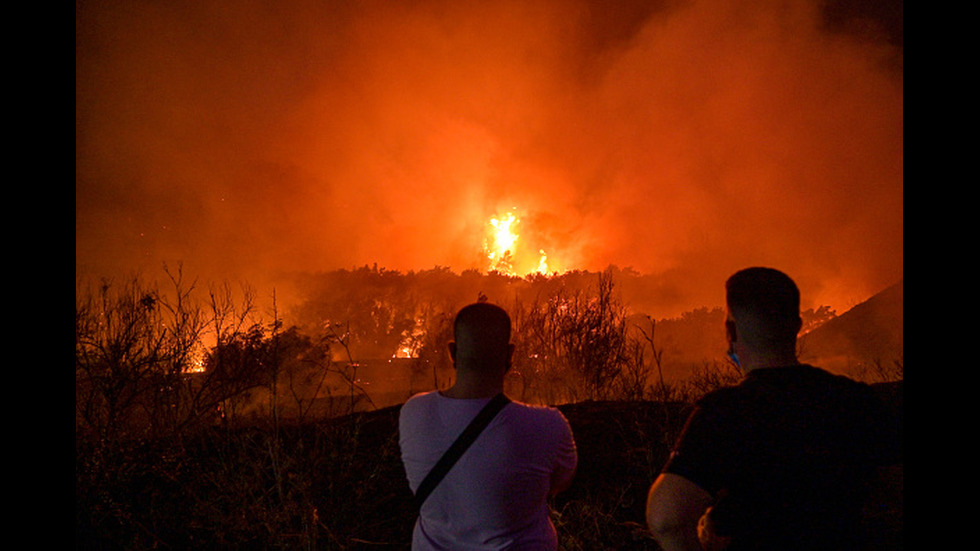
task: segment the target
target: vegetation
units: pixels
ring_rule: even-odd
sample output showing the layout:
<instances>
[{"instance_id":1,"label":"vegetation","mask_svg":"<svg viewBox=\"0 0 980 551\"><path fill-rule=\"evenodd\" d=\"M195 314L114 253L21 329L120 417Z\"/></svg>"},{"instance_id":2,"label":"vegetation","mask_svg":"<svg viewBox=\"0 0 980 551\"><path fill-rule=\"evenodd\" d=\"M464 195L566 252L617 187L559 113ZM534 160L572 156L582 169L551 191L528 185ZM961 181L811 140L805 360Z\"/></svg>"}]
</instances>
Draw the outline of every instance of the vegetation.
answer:
<instances>
[{"instance_id":1,"label":"vegetation","mask_svg":"<svg viewBox=\"0 0 980 551\"><path fill-rule=\"evenodd\" d=\"M90 549L197 548L406 549L415 514L397 450L397 406L376 408L368 382L362 379L364 354L394 355L405 349L412 356L409 380L414 391L443 387L453 375L444 348L451 335L452 314L462 303L494 296L513 313L516 351L507 391L525 402L559 404L574 429L582 460L575 484L550 504L563 549L657 549L643 528L643 501L694 398L735 379L731 365L705 356L682 357L677 346L693 333L717 330L717 310L703 309L676 320L656 320L628 309L615 291L616 272L521 280L493 274L483 277L436 270L423 277L366 269L360 274L367 282L360 292L351 271L324 277L352 293L347 304L334 289L322 288L299 307L301 322L286 328L273 299L267 320L261 319L253 291L214 285L203 291L178 272L167 271L163 288L136 279L123 285L106 282L76 288L76 548ZM665 367L688 362L688 379L670 376ZM405 293L405 282L414 278L414 292ZM431 283L432 294L418 291Z\"/></svg>"}]
</instances>

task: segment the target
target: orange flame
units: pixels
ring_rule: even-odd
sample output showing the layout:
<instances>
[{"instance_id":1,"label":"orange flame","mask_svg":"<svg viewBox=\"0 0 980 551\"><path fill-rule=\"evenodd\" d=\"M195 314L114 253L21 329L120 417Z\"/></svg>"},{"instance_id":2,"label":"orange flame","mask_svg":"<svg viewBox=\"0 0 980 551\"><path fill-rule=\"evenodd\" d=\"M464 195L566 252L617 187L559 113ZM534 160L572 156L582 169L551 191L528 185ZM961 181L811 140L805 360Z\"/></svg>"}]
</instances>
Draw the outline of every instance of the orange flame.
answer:
<instances>
[{"instance_id":1,"label":"orange flame","mask_svg":"<svg viewBox=\"0 0 980 551\"><path fill-rule=\"evenodd\" d=\"M518 244L520 237L516 229L521 220L512 212L508 212L504 217L492 216L488 225L488 235L484 242L484 249L489 265L489 271L495 271L507 275L525 275L535 272L547 274L548 270L547 255L543 249L539 249L540 257L535 268L522 273L519 271Z\"/></svg>"}]
</instances>

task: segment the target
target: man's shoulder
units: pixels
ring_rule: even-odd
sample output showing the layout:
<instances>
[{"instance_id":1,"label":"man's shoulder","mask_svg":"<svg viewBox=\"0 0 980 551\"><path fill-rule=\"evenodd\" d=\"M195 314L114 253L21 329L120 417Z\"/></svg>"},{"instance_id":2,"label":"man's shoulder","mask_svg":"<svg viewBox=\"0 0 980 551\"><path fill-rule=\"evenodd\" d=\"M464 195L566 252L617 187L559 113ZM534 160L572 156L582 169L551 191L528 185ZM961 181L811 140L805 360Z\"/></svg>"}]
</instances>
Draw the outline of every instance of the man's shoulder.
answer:
<instances>
[{"instance_id":1,"label":"man's shoulder","mask_svg":"<svg viewBox=\"0 0 980 551\"><path fill-rule=\"evenodd\" d=\"M433 390L433 391L424 392L415 394L409 397L406 401L403 407L409 405L409 404L416 405L427 403L434 401L437 397L438 391Z\"/></svg>"},{"instance_id":2,"label":"man's shoulder","mask_svg":"<svg viewBox=\"0 0 980 551\"><path fill-rule=\"evenodd\" d=\"M870 385L850 378L843 375L833 373L822 368L806 364L799 364L791 366L761 369L750 372L740 385L744 392L751 393L817 393L822 395L847 393L869 394L871 390Z\"/></svg>"},{"instance_id":3,"label":"man's shoulder","mask_svg":"<svg viewBox=\"0 0 980 551\"><path fill-rule=\"evenodd\" d=\"M749 397L752 392L751 388L746 386L744 381L738 384L717 388L706 393L702 397L697 400L696 404L700 410L729 407L737 407L738 403L750 398Z\"/></svg>"},{"instance_id":4,"label":"man's shoulder","mask_svg":"<svg viewBox=\"0 0 980 551\"><path fill-rule=\"evenodd\" d=\"M513 408L512 415L528 421L560 425L568 425L568 421L559 409L552 406L529 404L513 400L509 407Z\"/></svg>"},{"instance_id":5,"label":"man's shoulder","mask_svg":"<svg viewBox=\"0 0 980 551\"><path fill-rule=\"evenodd\" d=\"M399 414L401 416L409 415L423 409L431 408L437 399L437 395L438 391L431 391L416 394L412 396L401 406Z\"/></svg>"},{"instance_id":6,"label":"man's shoulder","mask_svg":"<svg viewBox=\"0 0 980 551\"><path fill-rule=\"evenodd\" d=\"M752 371L737 385L716 390L706 395L699 402L700 408L726 412L731 410L744 411L786 411L796 411L802 409L831 412L840 411L856 415L872 410L878 405L871 385L811 365L801 364L782 368L769 368Z\"/></svg>"},{"instance_id":7,"label":"man's shoulder","mask_svg":"<svg viewBox=\"0 0 980 551\"><path fill-rule=\"evenodd\" d=\"M550 416L552 417L557 416L564 416L557 407L537 404L531 404L515 400L511 400L511 403L518 408L531 415Z\"/></svg>"}]
</instances>

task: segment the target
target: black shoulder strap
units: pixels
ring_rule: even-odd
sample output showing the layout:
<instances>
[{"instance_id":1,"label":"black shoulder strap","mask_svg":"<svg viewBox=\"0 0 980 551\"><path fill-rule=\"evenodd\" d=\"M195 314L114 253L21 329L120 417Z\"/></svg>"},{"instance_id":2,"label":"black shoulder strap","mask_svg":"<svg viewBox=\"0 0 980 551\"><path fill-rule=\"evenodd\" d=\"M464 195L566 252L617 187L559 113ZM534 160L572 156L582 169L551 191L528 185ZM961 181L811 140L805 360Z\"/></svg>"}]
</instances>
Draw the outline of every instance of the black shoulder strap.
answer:
<instances>
[{"instance_id":1,"label":"black shoulder strap","mask_svg":"<svg viewBox=\"0 0 980 551\"><path fill-rule=\"evenodd\" d=\"M420 508L424 501L459 458L503 407L511 401L502 393L496 396L488 402L448 449L418 487L415 496L416 506Z\"/></svg>"}]
</instances>

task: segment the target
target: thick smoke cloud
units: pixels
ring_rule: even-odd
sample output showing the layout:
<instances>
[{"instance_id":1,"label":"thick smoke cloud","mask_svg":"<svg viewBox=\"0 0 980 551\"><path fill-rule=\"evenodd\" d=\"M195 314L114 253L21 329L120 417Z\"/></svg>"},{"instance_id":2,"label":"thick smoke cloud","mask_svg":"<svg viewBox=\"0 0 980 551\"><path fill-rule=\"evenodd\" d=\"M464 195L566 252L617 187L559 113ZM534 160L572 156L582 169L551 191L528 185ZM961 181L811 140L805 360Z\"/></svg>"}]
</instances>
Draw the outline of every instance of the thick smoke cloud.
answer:
<instances>
[{"instance_id":1,"label":"thick smoke cloud","mask_svg":"<svg viewBox=\"0 0 980 551\"><path fill-rule=\"evenodd\" d=\"M521 244L530 255L545 249L552 269L600 269L612 264L663 277L664 287L694 305L721 304L721 282L732 271L751 264L775 265L794 275L811 301L844 309L903 277L903 99L901 49L866 24L859 33L830 29L816 2L698 0L625 3L612 10L602 2L310 2L83 2L76 5L76 272L103 275L178 263L209 278L237 278L265 284L286 273L377 264L391 269L480 268L485 225L490 216L515 208L521 217Z\"/></svg>"}]
</instances>

